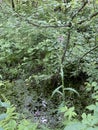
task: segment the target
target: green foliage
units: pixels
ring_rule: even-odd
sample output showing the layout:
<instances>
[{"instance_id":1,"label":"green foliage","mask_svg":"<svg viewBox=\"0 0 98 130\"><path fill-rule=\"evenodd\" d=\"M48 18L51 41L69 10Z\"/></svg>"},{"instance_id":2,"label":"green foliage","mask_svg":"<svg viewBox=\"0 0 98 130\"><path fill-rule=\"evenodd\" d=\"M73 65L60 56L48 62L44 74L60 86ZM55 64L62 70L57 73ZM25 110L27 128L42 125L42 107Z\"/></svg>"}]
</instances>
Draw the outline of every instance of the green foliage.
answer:
<instances>
[{"instance_id":1,"label":"green foliage","mask_svg":"<svg viewBox=\"0 0 98 130\"><path fill-rule=\"evenodd\" d=\"M0 5L0 95L4 94L7 99L9 99L12 104L16 105L16 109L18 112L27 113L24 111L33 111L30 116L34 114L35 109L35 105L37 101L37 98L43 100L46 96L50 101L51 94L56 105L55 107L62 102L67 105L60 108L64 116L64 130L74 129L83 130L93 130L97 129L97 123L98 121L96 115L97 115L98 87L98 32L98 0L89 1L85 0L84 1L76 0L65 0L67 1L56 0L50 1L52 0L14 0L15 8L12 7L12 1L4 0ZM8 130L12 130L16 129L23 130L37 129L37 124L34 124L27 120L19 120L17 114L14 107L5 103L0 102L0 105L5 108L3 112L0 116L1 129ZM38 105L36 109L40 110L40 105ZM26 107L31 107L32 110L30 110ZM85 108L87 107L91 112L91 113ZM59 122L62 123L61 119ZM48 111L49 108L46 107ZM91 106L87 106L91 104ZM62 118L62 114L60 115ZM51 110L51 104L50 107Z\"/></svg>"},{"instance_id":2,"label":"green foliage","mask_svg":"<svg viewBox=\"0 0 98 130\"><path fill-rule=\"evenodd\" d=\"M0 106L4 108L6 108L6 112L4 114L0 114L0 128L3 130L37 130L38 123L37 125L37 123L33 123L28 120L25 119L19 120L19 115L18 117L19 114L15 112L15 107L9 104L11 103L7 102L9 103L1 102Z\"/></svg>"},{"instance_id":3,"label":"green foliage","mask_svg":"<svg viewBox=\"0 0 98 130\"><path fill-rule=\"evenodd\" d=\"M21 122L19 126L18 125L18 130L36 130L37 126L37 124L33 124L33 123L26 121L28 120L25 120L21 121Z\"/></svg>"},{"instance_id":4,"label":"green foliage","mask_svg":"<svg viewBox=\"0 0 98 130\"><path fill-rule=\"evenodd\" d=\"M70 130L70 129L74 130L78 129L79 130L91 130L89 129L93 130L97 130L98 128L97 124L98 122L98 116L97 118L98 112L98 103L95 104L97 105L91 105L86 108L94 112L92 113L94 114L89 114L83 113L81 117L82 117L82 120L80 121L75 118L77 114L75 113L74 108L75 107L68 108L65 106L60 108L60 112L64 113L64 119L65 119L64 123L65 127L64 130Z\"/></svg>"},{"instance_id":5,"label":"green foliage","mask_svg":"<svg viewBox=\"0 0 98 130\"><path fill-rule=\"evenodd\" d=\"M0 114L0 127L4 129L5 130L14 130L16 127L16 123L15 118L16 120L17 114L13 111L15 111L15 107L13 106L11 106L9 102L5 103L7 102L2 102L1 101L0 106L6 109L6 112L2 114Z\"/></svg>"},{"instance_id":6,"label":"green foliage","mask_svg":"<svg viewBox=\"0 0 98 130\"><path fill-rule=\"evenodd\" d=\"M63 113L64 113L64 118L68 120L69 121L71 121L73 118L74 117L77 115L74 111L74 107L69 108L69 110L67 106L63 106L65 107L60 107L60 112Z\"/></svg>"},{"instance_id":7,"label":"green foliage","mask_svg":"<svg viewBox=\"0 0 98 130\"><path fill-rule=\"evenodd\" d=\"M76 130L74 129L83 130L97 130L98 128L97 124L98 122L98 102L95 102L97 103L88 106L85 108L89 110L88 114L84 113L81 115L82 120L81 121L77 119L77 115L75 111L74 107L67 108L69 107L65 106L60 106L59 112L60 110L61 114L62 112L64 116L63 119L64 120L63 123L65 126L64 130L71 130L69 129ZM90 83L86 83L87 91L91 91L91 90L93 87L95 91L93 92L92 97L93 98L97 100L98 100L96 95L96 97L93 96L98 94L96 94L97 86L98 86L96 82L92 82L90 85Z\"/></svg>"}]
</instances>

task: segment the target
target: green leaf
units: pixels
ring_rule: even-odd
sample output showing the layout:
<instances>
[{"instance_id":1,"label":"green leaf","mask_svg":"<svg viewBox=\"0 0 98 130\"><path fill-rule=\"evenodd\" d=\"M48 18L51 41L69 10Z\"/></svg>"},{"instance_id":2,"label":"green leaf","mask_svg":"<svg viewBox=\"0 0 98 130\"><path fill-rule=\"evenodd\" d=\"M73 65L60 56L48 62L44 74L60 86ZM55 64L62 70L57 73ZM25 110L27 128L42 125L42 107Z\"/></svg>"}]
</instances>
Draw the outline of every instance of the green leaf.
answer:
<instances>
[{"instance_id":1,"label":"green leaf","mask_svg":"<svg viewBox=\"0 0 98 130\"><path fill-rule=\"evenodd\" d=\"M0 129L0 130L4 130L1 126Z\"/></svg>"},{"instance_id":2,"label":"green leaf","mask_svg":"<svg viewBox=\"0 0 98 130\"><path fill-rule=\"evenodd\" d=\"M71 88L64 88L64 90L66 90L76 93L79 97L80 95L79 94L75 89Z\"/></svg>"},{"instance_id":3,"label":"green leaf","mask_svg":"<svg viewBox=\"0 0 98 130\"><path fill-rule=\"evenodd\" d=\"M0 100L0 107L4 107L7 108L11 105L9 103L3 102Z\"/></svg>"},{"instance_id":4,"label":"green leaf","mask_svg":"<svg viewBox=\"0 0 98 130\"><path fill-rule=\"evenodd\" d=\"M59 108L60 112L66 112L68 110L67 106L63 106L65 107L61 107Z\"/></svg>"},{"instance_id":5,"label":"green leaf","mask_svg":"<svg viewBox=\"0 0 98 130\"><path fill-rule=\"evenodd\" d=\"M59 91L60 88L62 88L62 85L60 86L53 91L52 96L52 97L57 93L58 93L63 96L62 92Z\"/></svg>"},{"instance_id":6,"label":"green leaf","mask_svg":"<svg viewBox=\"0 0 98 130\"><path fill-rule=\"evenodd\" d=\"M7 116L7 114L5 112L4 114L0 114L0 120L4 120Z\"/></svg>"},{"instance_id":7,"label":"green leaf","mask_svg":"<svg viewBox=\"0 0 98 130\"><path fill-rule=\"evenodd\" d=\"M0 86L4 86L4 84L1 80L0 82Z\"/></svg>"},{"instance_id":8,"label":"green leaf","mask_svg":"<svg viewBox=\"0 0 98 130\"><path fill-rule=\"evenodd\" d=\"M85 130L86 127L87 126L79 122L76 123L72 124L65 127L64 130Z\"/></svg>"},{"instance_id":9,"label":"green leaf","mask_svg":"<svg viewBox=\"0 0 98 130\"><path fill-rule=\"evenodd\" d=\"M2 79L2 75L0 73L0 79Z\"/></svg>"},{"instance_id":10,"label":"green leaf","mask_svg":"<svg viewBox=\"0 0 98 130\"><path fill-rule=\"evenodd\" d=\"M87 116L84 112L82 115L83 120L84 118L85 120Z\"/></svg>"},{"instance_id":11,"label":"green leaf","mask_svg":"<svg viewBox=\"0 0 98 130\"><path fill-rule=\"evenodd\" d=\"M94 128L90 127L85 130L98 130L98 127Z\"/></svg>"},{"instance_id":12,"label":"green leaf","mask_svg":"<svg viewBox=\"0 0 98 130\"><path fill-rule=\"evenodd\" d=\"M93 110L95 110L96 106L92 104L92 105L87 106L86 108L92 111Z\"/></svg>"},{"instance_id":13,"label":"green leaf","mask_svg":"<svg viewBox=\"0 0 98 130\"><path fill-rule=\"evenodd\" d=\"M92 86L95 87L97 86L97 82L92 82Z\"/></svg>"},{"instance_id":14,"label":"green leaf","mask_svg":"<svg viewBox=\"0 0 98 130\"><path fill-rule=\"evenodd\" d=\"M64 117L68 117L68 120L70 120L77 115L74 111L74 107L69 108L66 112L65 111Z\"/></svg>"},{"instance_id":15,"label":"green leaf","mask_svg":"<svg viewBox=\"0 0 98 130\"><path fill-rule=\"evenodd\" d=\"M10 120L8 124L9 129L11 130L15 130L15 129L17 125L16 121L14 120Z\"/></svg>"}]
</instances>

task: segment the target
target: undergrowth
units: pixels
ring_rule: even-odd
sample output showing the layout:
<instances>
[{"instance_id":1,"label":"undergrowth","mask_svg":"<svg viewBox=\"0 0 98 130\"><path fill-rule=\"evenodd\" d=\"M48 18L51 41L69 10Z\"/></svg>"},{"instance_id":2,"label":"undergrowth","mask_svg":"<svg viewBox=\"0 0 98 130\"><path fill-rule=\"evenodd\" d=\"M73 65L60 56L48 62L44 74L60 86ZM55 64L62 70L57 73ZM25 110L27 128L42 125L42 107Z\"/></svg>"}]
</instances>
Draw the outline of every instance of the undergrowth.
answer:
<instances>
[{"instance_id":1,"label":"undergrowth","mask_svg":"<svg viewBox=\"0 0 98 130\"><path fill-rule=\"evenodd\" d=\"M1 105L0 112L0 124L1 130L38 130L36 129L45 130L51 129L70 130L68 129L77 130L97 130L98 121L97 117L98 97L98 44L97 46L98 40L98 0L90 1L86 0L82 1L76 0L78 1L70 0L62 1L56 0L50 1L52 0L43 1L45 0L24 0L12 1L5 0L0 2L0 95L5 95L4 99L0 96L1 99L0 104ZM14 1L14 5L10 3Z\"/></svg>"}]
</instances>

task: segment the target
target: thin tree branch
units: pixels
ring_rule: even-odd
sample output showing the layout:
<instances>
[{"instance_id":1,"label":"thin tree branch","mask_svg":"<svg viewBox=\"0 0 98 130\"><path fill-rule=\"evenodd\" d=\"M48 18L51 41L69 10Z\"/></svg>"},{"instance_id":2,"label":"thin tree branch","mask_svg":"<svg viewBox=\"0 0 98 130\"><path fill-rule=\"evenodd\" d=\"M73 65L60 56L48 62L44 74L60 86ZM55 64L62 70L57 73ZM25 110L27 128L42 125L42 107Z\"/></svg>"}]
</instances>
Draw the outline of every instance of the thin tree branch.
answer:
<instances>
[{"instance_id":1,"label":"thin tree branch","mask_svg":"<svg viewBox=\"0 0 98 130\"><path fill-rule=\"evenodd\" d=\"M61 26L57 25L43 25L37 24L27 19L26 19L22 16L16 12L15 13L16 17L17 16L28 23L28 24L32 24L30 25L40 28L62 28L71 27L71 25L72 27L71 22L67 23L68 24L59 25ZM78 11L73 15L71 19L73 20L77 15L80 11L81 13L81 9L82 11L83 9L86 5L88 2L87 0L85 3L84 1L84 3ZM89 19L91 19L97 15L98 13L97 11L96 13L92 14ZM76 24L81 24L86 21L88 20L86 19L85 19L81 21Z\"/></svg>"},{"instance_id":2,"label":"thin tree branch","mask_svg":"<svg viewBox=\"0 0 98 130\"><path fill-rule=\"evenodd\" d=\"M26 21L30 24L39 28L61 28L70 27L70 24L60 25L61 26L55 25L44 25L36 24L26 19L25 21Z\"/></svg>"},{"instance_id":3,"label":"thin tree branch","mask_svg":"<svg viewBox=\"0 0 98 130\"><path fill-rule=\"evenodd\" d=\"M57 26L59 25L40 25L32 22L26 19L25 21L26 21L30 24L37 27L42 28L62 28L71 27L72 26L70 22L68 24ZM89 20L89 21L94 17L98 15L98 12L94 13L88 18L83 20L82 20L76 24L81 24ZM78 13L75 13L72 17L72 21L80 11L86 6L87 2L85 2L81 8L76 12Z\"/></svg>"},{"instance_id":4,"label":"thin tree branch","mask_svg":"<svg viewBox=\"0 0 98 130\"><path fill-rule=\"evenodd\" d=\"M40 28L62 28L71 27L72 26L70 21L68 24L60 25L61 26L55 25L42 25L34 23L27 19L25 19L25 21L34 26ZM76 24L81 24L89 20L89 21L94 17L98 15L98 12L97 12L93 14L88 18L83 20L82 20ZM79 8L79 12L72 17L72 20L75 18L78 13L82 10L84 6L82 6L80 10ZM23 18L22 17L22 19L23 19Z\"/></svg>"},{"instance_id":5,"label":"thin tree branch","mask_svg":"<svg viewBox=\"0 0 98 130\"><path fill-rule=\"evenodd\" d=\"M98 15L98 12L95 13L90 16L90 20L91 19L96 16Z\"/></svg>"},{"instance_id":6,"label":"thin tree branch","mask_svg":"<svg viewBox=\"0 0 98 130\"><path fill-rule=\"evenodd\" d=\"M19 17L20 19L26 21L27 23L32 25L33 26L40 28L64 28L72 26L71 25L71 23L64 24L59 26L60 25L43 25L37 24L25 18L23 18L25 17L15 12L15 16Z\"/></svg>"},{"instance_id":7,"label":"thin tree branch","mask_svg":"<svg viewBox=\"0 0 98 130\"><path fill-rule=\"evenodd\" d=\"M12 8L14 11L15 9L15 5L14 0L11 0Z\"/></svg>"},{"instance_id":8,"label":"thin tree branch","mask_svg":"<svg viewBox=\"0 0 98 130\"><path fill-rule=\"evenodd\" d=\"M98 48L98 45L94 47L88 51L81 57L80 58L78 62L78 68L80 65L80 63L83 58L88 54L94 50Z\"/></svg>"},{"instance_id":9,"label":"thin tree branch","mask_svg":"<svg viewBox=\"0 0 98 130\"><path fill-rule=\"evenodd\" d=\"M81 24L87 21L91 21L90 20L98 15L98 12L94 13L90 16L90 17L80 21L81 22L76 23L78 24Z\"/></svg>"}]
</instances>

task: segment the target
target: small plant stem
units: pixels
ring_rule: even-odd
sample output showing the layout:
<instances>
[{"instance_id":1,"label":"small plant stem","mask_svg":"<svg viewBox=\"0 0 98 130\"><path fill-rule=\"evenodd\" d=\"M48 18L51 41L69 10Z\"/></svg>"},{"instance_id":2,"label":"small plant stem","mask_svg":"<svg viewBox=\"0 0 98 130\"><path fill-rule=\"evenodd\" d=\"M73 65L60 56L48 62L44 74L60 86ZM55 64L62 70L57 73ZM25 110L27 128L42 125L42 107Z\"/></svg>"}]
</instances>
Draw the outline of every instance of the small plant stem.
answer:
<instances>
[{"instance_id":1,"label":"small plant stem","mask_svg":"<svg viewBox=\"0 0 98 130\"><path fill-rule=\"evenodd\" d=\"M63 100L64 102L65 100L65 96L64 85L65 87L64 82L64 75L63 66L61 62L61 76L62 88Z\"/></svg>"}]
</instances>

